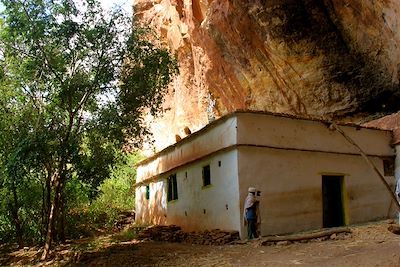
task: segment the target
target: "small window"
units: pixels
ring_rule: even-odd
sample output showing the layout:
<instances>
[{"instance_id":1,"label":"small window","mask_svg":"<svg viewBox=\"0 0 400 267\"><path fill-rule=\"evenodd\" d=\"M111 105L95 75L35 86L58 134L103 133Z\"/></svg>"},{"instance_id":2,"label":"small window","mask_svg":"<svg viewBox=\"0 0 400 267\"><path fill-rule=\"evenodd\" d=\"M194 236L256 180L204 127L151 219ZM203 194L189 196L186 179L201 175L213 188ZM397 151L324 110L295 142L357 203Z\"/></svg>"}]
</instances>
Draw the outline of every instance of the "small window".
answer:
<instances>
[{"instance_id":1,"label":"small window","mask_svg":"<svg viewBox=\"0 0 400 267\"><path fill-rule=\"evenodd\" d=\"M177 183L177 179L176 174L173 174L167 178L168 189L167 190L167 200L170 201L178 199Z\"/></svg>"},{"instance_id":2,"label":"small window","mask_svg":"<svg viewBox=\"0 0 400 267\"><path fill-rule=\"evenodd\" d=\"M394 159L392 158L385 158L387 159L383 159L384 175L385 176L394 176L394 168L395 170L394 163Z\"/></svg>"},{"instance_id":3,"label":"small window","mask_svg":"<svg viewBox=\"0 0 400 267\"><path fill-rule=\"evenodd\" d=\"M148 185L146 185L146 199L149 200L150 198L150 186Z\"/></svg>"},{"instance_id":4,"label":"small window","mask_svg":"<svg viewBox=\"0 0 400 267\"><path fill-rule=\"evenodd\" d=\"M204 165L202 172L203 186L207 186L211 184L211 178L210 169L210 165L206 165L205 167Z\"/></svg>"}]
</instances>

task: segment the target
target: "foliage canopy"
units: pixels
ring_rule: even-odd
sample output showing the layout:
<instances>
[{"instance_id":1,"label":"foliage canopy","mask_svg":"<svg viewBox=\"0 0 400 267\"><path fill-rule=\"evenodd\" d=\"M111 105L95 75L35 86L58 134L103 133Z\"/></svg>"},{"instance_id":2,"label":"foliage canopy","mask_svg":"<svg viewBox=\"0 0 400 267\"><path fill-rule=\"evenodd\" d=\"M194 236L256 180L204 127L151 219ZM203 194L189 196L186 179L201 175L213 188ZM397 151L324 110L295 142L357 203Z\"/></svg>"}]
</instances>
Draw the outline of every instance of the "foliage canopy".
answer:
<instances>
[{"instance_id":1,"label":"foliage canopy","mask_svg":"<svg viewBox=\"0 0 400 267\"><path fill-rule=\"evenodd\" d=\"M11 192L6 209L16 226L16 231L22 231L23 223L20 218L26 192L35 187L42 194L34 200L44 208L37 214L43 227L40 231L47 234L45 251L49 249L57 224L62 230L65 199L65 186L73 177L90 185L95 189L111 172L110 168L118 159L117 154L127 141L138 148L148 132L144 124L144 111L154 114L159 110L167 87L178 70L176 61L168 51L148 40L155 39L150 30L141 26L120 10L104 11L96 0L73 1L69 0L2 0L5 10L0 21L0 85L2 93L0 97L0 192Z\"/></svg>"}]
</instances>

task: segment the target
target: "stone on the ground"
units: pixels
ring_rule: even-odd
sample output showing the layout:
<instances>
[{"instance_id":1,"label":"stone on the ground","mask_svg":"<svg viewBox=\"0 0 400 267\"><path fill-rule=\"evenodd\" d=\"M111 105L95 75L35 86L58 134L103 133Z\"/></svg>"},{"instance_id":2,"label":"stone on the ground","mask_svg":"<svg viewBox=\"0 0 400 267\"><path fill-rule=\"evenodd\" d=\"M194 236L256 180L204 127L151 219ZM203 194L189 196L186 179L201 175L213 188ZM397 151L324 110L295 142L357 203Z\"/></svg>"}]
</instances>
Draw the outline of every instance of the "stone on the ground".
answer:
<instances>
[{"instance_id":1,"label":"stone on the ground","mask_svg":"<svg viewBox=\"0 0 400 267\"><path fill-rule=\"evenodd\" d=\"M156 241L177 242L181 242L194 244L215 245L222 245L226 244L231 243L240 239L238 231L225 231L218 229L211 230L207 230L200 232L192 232L188 233L183 231L179 226L174 225L164 226L159 225L146 228L143 232L138 235L139 239L149 238Z\"/></svg>"}]
</instances>

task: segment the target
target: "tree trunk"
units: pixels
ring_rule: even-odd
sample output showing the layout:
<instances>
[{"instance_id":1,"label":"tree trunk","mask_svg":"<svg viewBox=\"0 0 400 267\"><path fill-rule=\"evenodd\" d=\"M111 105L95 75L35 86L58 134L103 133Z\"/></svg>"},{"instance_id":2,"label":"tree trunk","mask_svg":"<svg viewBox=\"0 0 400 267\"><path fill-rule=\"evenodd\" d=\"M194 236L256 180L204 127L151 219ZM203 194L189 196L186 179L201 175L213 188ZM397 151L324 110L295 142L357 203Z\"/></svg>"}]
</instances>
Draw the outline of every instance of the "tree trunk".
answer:
<instances>
[{"instance_id":1,"label":"tree trunk","mask_svg":"<svg viewBox=\"0 0 400 267\"><path fill-rule=\"evenodd\" d=\"M46 217L46 221L49 216L50 211L51 207L51 177L53 176L49 176L46 181L46 197L45 210L47 218ZM47 221L46 224L47 226Z\"/></svg>"},{"instance_id":2,"label":"tree trunk","mask_svg":"<svg viewBox=\"0 0 400 267\"><path fill-rule=\"evenodd\" d=\"M65 235L65 197L63 192L61 193L60 204L59 219L58 230L58 234L59 240L61 243L65 243L66 240Z\"/></svg>"},{"instance_id":3,"label":"tree trunk","mask_svg":"<svg viewBox=\"0 0 400 267\"><path fill-rule=\"evenodd\" d=\"M60 203L62 202L62 198L63 188L66 177L66 172L65 174L66 167L66 163L69 156L68 142L70 138L71 133L74 121L74 117L76 113L71 111L70 113L69 120L68 128L66 130L66 137L62 140L60 148L61 154L57 170L53 180L52 180L54 188L54 197L51 206L48 218L47 227L46 239L43 253L41 257L41 261L47 259L51 246L55 232L55 228L56 222L58 218L58 214L60 210Z\"/></svg>"},{"instance_id":4,"label":"tree trunk","mask_svg":"<svg viewBox=\"0 0 400 267\"><path fill-rule=\"evenodd\" d=\"M61 176L57 175L54 179L54 190L55 192L53 200L51 204L51 206L48 218L47 224L47 228L45 244L43 253L41 257L41 260L46 260L50 251L53 239L55 225L59 209L60 200L61 194L62 184L61 180L62 180Z\"/></svg>"},{"instance_id":5,"label":"tree trunk","mask_svg":"<svg viewBox=\"0 0 400 267\"><path fill-rule=\"evenodd\" d=\"M358 150L360 154L368 164L371 168L377 175L383 184L386 188L389 194L396 206L397 211L400 212L400 204L395 193L385 179L384 175L380 172L373 162L369 159L367 155L355 141L342 130L336 123L332 122L330 126L328 127L332 127L332 128L337 130L346 140Z\"/></svg>"},{"instance_id":6,"label":"tree trunk","mask_svg":"<svg viewBox=\"0 0 400 267\"><path fill-rule=\"evenodd\" d=\"M46 184L42 183L41 182L42 188L42 201L41 220L41 227L40 231L41 233L40 242L41 244L45 241L44 240L46 233L46 229L48 213L48 204L47 200L46 193L49 189L47 186L48 184L46 180Z\"/></svg>"},{"instance_id":7,"label":"tree trunk","mask_svg":"<svg viewBox=\"0 0 400 267\"><path fill-rule=\"evenodd\" d=\"M23 236L22 224L21 223L18 212L19 208L19 204L17 194L15 183L13 180L12 192L13 190L13 202L14 202L11 208L13 219L15 226L16 231L16 235L18 242L19 249L24 247Z\"/></svg>"},{"instance_id":8,"label":"tree trunk","mask_svg":"<svg viewBox=\"0 0 400 267\"><path fill-rule=\"evenodd\" d=\"M325 229L311 232L295 234L291 235L279 236L271 236L262 238L261 246L262 245L267 245L272 242L287 241L297 241L313 239L327 236L331 236L332 234L347 233L351 233L351 229L347 227L336 227L338 228Z\"/></svg>"}]
</instances>

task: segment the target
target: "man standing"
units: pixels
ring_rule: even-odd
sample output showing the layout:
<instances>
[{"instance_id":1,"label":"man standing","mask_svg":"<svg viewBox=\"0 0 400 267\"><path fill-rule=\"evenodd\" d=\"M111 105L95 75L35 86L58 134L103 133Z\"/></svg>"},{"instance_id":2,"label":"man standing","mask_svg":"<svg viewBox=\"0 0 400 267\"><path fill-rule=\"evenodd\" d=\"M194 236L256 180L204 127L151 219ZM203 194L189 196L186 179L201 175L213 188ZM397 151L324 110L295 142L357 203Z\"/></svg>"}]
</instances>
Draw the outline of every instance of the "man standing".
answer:
<instances>
[{"instance_id":1,"label":"man standing","mask_svg":"<svg viewBox=\"0 0 400 267\"><path fill-rule=\"evenodd\" d=\"M257 206L259 202L256 198L256 192L257 192L256 188L252 187L251 186L248 190L248 194L245 200L244 207L244 216L245 226L247 222L247 225L248 239L258 238L257 231L257 215L258 217L257 210Z\"/></svg>"}]
</instances>

